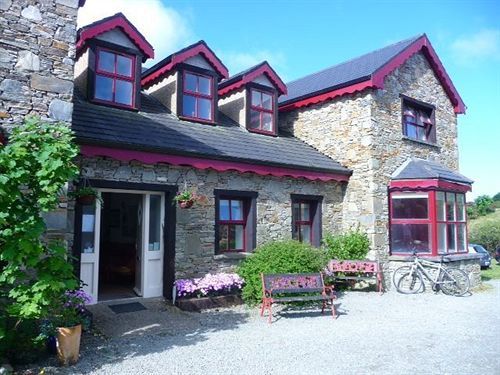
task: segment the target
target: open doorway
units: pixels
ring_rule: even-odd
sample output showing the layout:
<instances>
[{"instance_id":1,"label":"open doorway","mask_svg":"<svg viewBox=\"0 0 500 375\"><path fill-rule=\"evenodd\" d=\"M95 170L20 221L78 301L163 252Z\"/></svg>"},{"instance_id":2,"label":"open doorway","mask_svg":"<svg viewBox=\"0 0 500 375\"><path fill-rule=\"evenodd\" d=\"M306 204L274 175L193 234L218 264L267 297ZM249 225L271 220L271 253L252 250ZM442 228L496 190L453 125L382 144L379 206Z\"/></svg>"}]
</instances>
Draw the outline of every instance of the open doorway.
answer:
<instances>
[{"instance_id":1,"label":"open doorway","mask_svg":"<svg viewBox=\"0 0 500 375\"><path fill-rule=\"evenodd\" d=\"M98 300L102 301L138 297L134 291L136 275L141 270L137 270L137 249L141 249L141 231L140 222L142 195L125 193L103 192L102 197L103 206L101 212L100 238Z\"/></svg>"}]
</instances>

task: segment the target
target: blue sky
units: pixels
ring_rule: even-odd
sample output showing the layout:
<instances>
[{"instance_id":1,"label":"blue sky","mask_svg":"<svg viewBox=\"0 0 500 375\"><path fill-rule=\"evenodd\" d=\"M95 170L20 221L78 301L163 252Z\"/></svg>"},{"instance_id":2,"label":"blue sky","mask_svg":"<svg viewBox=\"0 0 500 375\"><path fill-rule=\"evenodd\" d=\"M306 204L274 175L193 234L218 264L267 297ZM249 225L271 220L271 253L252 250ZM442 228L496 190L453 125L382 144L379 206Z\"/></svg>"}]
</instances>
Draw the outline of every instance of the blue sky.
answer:
<instances>
[{"instance_id":1,"label":"blue sky","mask_svg":"<svg viewBox=\"0 0 500 375\"><path fill-rule=\"evenodd\" d=\"M79 14L79 26L121 11L130 19L155 47L157 60L191 43L204 39L234 74L265 59L269 61L286 82L412 36L426 33L467 106L467 114L459 116L460 172L475 181L470 199L482 194L493 195L500 191L500 116L494 112L500 111L500 2L495 0L449 1L428 0L412 1L300 1L296 0L280 1L263 0L253 1L226 1L183 0L172 1L150 0L89 0Z\"/></svg>"}]
</instances>

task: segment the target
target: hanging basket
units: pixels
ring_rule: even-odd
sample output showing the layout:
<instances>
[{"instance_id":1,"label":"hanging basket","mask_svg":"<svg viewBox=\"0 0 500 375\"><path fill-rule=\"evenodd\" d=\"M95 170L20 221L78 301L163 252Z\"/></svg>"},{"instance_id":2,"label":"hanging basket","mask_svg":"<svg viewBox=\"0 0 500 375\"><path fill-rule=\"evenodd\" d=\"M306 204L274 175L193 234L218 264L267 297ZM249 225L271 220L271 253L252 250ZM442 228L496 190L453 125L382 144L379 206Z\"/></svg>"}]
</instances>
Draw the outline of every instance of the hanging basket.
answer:
<instances>
[{"instance_id":1,"label":"hanging basket","mask_svg":"<svg viewBox=\"0 0 500 375\"><path fill-rule=\"evenodd\" d=\"M76 198L77 202L82 205L92 205L94 204L96 200L96 196L94 195L83 195Z\"/></svg>"},{"instance_id":2,"label":"hanging basket","mask_svg":"<svg viewBox=\"0 0 500 375\"><path fill-rule=\"evenodd\" d=\"M178 201L179 207L183 209L187 209L192 207L194 203L194 199L189 199L191 200L182 200Z\"/></svg>"}]
</instances>

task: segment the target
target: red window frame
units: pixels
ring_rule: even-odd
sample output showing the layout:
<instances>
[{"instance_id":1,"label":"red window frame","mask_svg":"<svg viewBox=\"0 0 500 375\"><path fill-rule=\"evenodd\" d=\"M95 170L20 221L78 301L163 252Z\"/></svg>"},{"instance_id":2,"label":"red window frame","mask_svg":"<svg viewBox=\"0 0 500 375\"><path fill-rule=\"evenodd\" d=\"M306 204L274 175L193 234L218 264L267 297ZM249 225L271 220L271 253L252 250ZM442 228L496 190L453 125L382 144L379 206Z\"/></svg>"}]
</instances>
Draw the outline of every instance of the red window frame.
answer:
<instances>
[{"instance_id":1,"label":"red window frame","mask_svg":"<svg viewBox=\"0 0 500 375\"><path fill-rule=\"evenodd\" d=\"M215 118L214 91L213 78L212 76L194 72L190 71L183 71L183 82L182 105L180 109L181 116L180 117L188 119L192 119L201 122L213 123ZM186 75L189 74L197 77L197 83L196 85L198 91L199 87L199 77L208 78L210 82L210 95L208 95L195 91L188 90L186 87ZM199 99L201 98L210 100L211 104L210 114L211 118L209 119L202 118L197 116L199 112ZM196 114L195 116L191 116L184 114L183 109L184 101L186 95L194 97L195 101L195 108Z\"/></svg>"},{"instance_id":2,"label":"red window frame","mask_svg":"<svg viewBox=\"0 0 500 375\"><path fill-rule=\"evenodd\" d=\"M467 218L464 205L464 220L460 221L438 220L438 212L437 193L449 194L454 194L455 198L455 213L457 213L457 195L463 195L465 204L465 193L442 190L432 190L428 191L418 190L406 190L404 191L392 191L389 195L389 222L391 231L393 224L427 224L429 231L429 247L428 251L418 251L419 249L415 248L419 253L436 256L442 254L464 254L468 252L467 225ZM427 219L406 219L394 218L393 213L393 194L403 193L410 193L427 194L428 204L428 215ZM463 251L449 252L440 252L438 248L439 234L437 225L441 223L452 224L461 224L465 225L465 239ZM405 252L401 251L396 251L392 249L392 239L390 242L391 250L391 254L396 255L407 255L411 253L411 249ZM455 225L454 233L457 250L458 248L458 225ZM445 200L445 220L447 217L447 206ZM445 240L446 247L448 242L446 238ZM455 219L459 216L455 215Z\"/></svg>"},{"instance_id":3,"label":"red window frame","mask_svg":"<svg viewBox=\"0 0 500 375\"><path fill-rule=\"evenodd\" d=\"M410 139L421 142L436 143L435 134L435 128L434 109L430 106L420 105L408 98L404 98L402 102L402 120L403 134ZM412 126L418 129L423 129L425 139L419 139L421 138L411 136L408 131L408 126ZM417 118L420 118L422 124L418 123ZM411 120L412 116L414 120Z\"/></svg>"},{"instance_id":4,"label":"red window frame","mask_svg":"<svg viewBox=\"0 0 500 375\"><path fill-rule=\"evenodd\" d=\"M136 96L136 56L100 47L96 49L95 73L94 82L94 92L93 101L105 104L113 104L111 105L127 108L135 108ZM114 69L116 73L117 61L117 56L119 55L131 59L132 62L131 67L131 75L130 77L101 70L99 70L99 60L101 51L103 51L115 55ZM128 81L132 83L132 101L131 105L120 103L115 101L116 89L116 80ZM97 76L103 76L113 80L112 96L113 100L110 101L94 97L97 85Z\"/></svg>"},{"instance_id":5,"label":"red window frame","mask_svg":"<svg viewBox=\"0 0 500 375\"><path fill-rule=\"evenodd\" d=\"M435 191L436 201L436 233L437 231L436 240L436 253L441 254L462 254L468 252L468 241L467 218L465 201L466 202L465 194L461 193L445 191ZM445 252L439 250L439 224L446 224ZM438 203L437 197L438 193L444 193L444 220L440 220L438 214ZM463 225L465 229L464 232L465 240L464 245L464 249L461 251L458 250L458 231L459 225ZM455 241L455 251L450 251L448 244L448 225L453 225L454 227L453 233ZM452 195L454 196L454 200L453 209L455 213L455 217L454 220L449 220L448 217L449 209L448 204L448 197ZM458 220L458 195L463 196L463 220Z\"/></svg>"},{"instance_id":6,"label":"red window frame","mask_svg":"<svg viewBox=\"0 0 500 375\"><path fill-rule=\"evenodd\" d=\"M292 235L298 238L293 238L301 242L303 242L301 231L301 226L309 226L309 244L313 245L313 219L314 221L313 214L313 205L318 203L317 202L306 200L293 200L292 203L292 222L293 231ZM302 212L301 207L305 204L309 205L309 220L302 220L301 214ZM299 219L295 215L295 210L293 206L297 204L299 205L298 211L299 213Z\"/></svg>"},{"instance_id":7,"label":"red window frame","mask_svg":"<svg viewBox=\"0 0 500 375\"><path fill-rule=\"evenodd\" d=\"M241 198L221 196L217 203L219 206L219 215L217 219L217 229L220 234L221 226L227 226L227 246L225 249L220 246L221 240L220 242L221 238L219 234L219 251L223 253L226 252L246 252L246 232L248 211L248 207L247 200ZM243 226L243 245L242 249L230 249L231 239L231 232L230 227L236 225ZM242 214L242 220L236 220L232 218L231 201L237 201L241 202L243 211ZM229 220L224 220L220 219L221 211L220 207L221 201L225 201L223 200L228 201L229 209Z\"/></svg>"},{"instance_id":8,"label":"red window frame","mask_svg":"<svg viewBox=\"0 0 500 375\"><path fill-rule=\"evenodd\" d=\"M247 127L249 131L254 132L266 134L275 134L275 115L274 117L275 109L275 94L271 92L266 91L253 88L250 88L250 96L249 94L250 102L250 113L248 119L249 123ZM255 106L252 101L254 92L258 92L261 97L261 104L262 102L262 95L265 94L271 96L271 109L264 108L263 106ZM250 128L251 112L252 110L259 112L259 128ZM265 112L271 115L271 131L263 129L263 118Z\"/></svg>"}]
</instances>

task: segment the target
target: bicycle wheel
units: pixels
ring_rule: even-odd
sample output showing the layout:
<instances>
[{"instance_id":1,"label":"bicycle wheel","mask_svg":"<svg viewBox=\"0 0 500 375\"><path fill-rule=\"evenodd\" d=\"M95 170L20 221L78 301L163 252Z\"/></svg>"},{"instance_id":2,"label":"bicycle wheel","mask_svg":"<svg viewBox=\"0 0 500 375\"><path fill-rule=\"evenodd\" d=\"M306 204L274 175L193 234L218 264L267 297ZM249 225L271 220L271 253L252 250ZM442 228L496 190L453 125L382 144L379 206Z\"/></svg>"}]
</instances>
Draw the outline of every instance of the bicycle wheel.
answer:
<instances>
[{"instance_id":1,"label":"bicycle wheel","mask_svg":"<svg viewBox=\"0 0 500 375\"><path fill-rule=\"evenodd\" d=\"M448 295L458 296L462 296L468 292L470 287L470 281L468 276L463 270L454 268L445 269L442 275L440 287L443 292Z\"/></svg>"},{"instance_id":2,"label":"bicycle wheel","mask_svg":"<svg viewBox=\"0 0 500 375\"><path fill-rule=\"evenodd\" d=\"M399 280L396 287L399 292L405 294L413 294L417 293L423 289L424 284L421 273L417 271L410 271L402 276Z\"/></svg>"},{"instance_id":3,"label":"bicycle wheel","mask_svg":"<svg viewBox=\"0 0 500 375\"><path fill-rule=\"evenodd\" d=\"M410 272L411 268L410 266L402 266L398 268L393 272L392 279L393 284L397 289L397 285L400 278L405 274Z\"/></svg>"}]
</instances>

